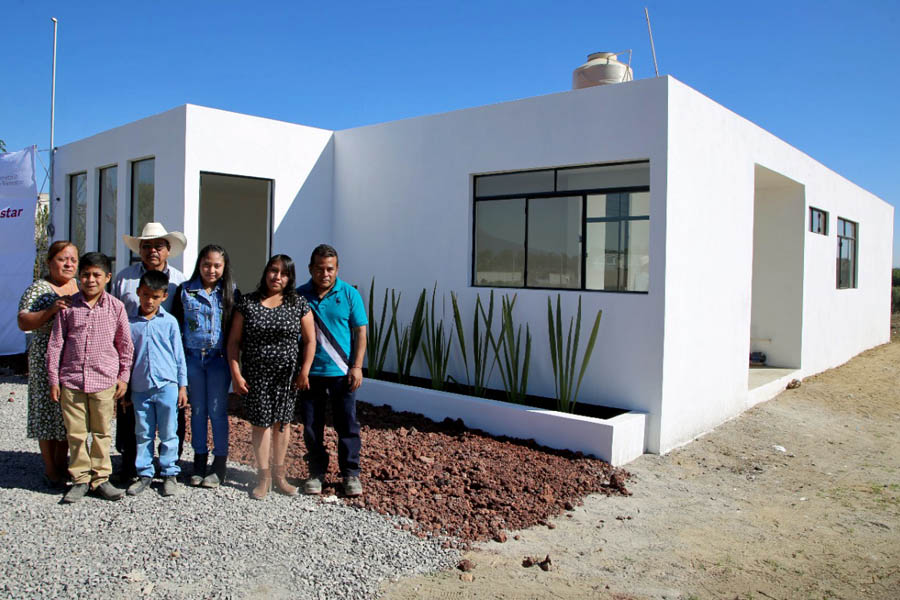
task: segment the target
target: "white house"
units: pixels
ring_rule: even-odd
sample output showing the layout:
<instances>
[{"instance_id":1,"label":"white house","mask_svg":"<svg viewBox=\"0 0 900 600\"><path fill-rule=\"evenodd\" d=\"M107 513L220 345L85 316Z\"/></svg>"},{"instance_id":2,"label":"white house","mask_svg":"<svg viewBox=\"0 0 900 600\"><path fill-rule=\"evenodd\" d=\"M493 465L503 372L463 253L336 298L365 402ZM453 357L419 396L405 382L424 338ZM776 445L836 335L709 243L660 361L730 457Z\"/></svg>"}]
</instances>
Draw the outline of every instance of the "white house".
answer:
<instances>
[{"instance_id":1,"label":"white house","mask_svg":"<svg viewBox=\"0 0 900 600\"><path fill-rule=\"evenodd\" d=\"M839 365L861 351L889 340L890 280L893 208L789 145L670 76L585 89L333 132L188 104L61 147L56 155L53 218L55 238L72 237L84 249L114 254L121 269L130 259L120 235L139 230L144 221L155 220L186 233L189 247L176 265L190 271L199 247L216 240L234 256L241 288L252 288L269 253L287 252L302 266L314 245L328 241L340 251L342 277L366 291L370 281L402 291L407 321L421 288L455 291L470 313L477 293L517 293L516 320L529 323L534 337L529 393L552 396L553 378L546 350L546 301L560 292L565 309L573 315L580 295L589 323L597 309L604 310L599 339L578 401L628 409L647 414L640 450L664 453L783 390L785 382ZM765 352L769 369L748 369L749 352ZM456 361L450 373L462 378L462 362Z\"/></svg>"}]
</instances>

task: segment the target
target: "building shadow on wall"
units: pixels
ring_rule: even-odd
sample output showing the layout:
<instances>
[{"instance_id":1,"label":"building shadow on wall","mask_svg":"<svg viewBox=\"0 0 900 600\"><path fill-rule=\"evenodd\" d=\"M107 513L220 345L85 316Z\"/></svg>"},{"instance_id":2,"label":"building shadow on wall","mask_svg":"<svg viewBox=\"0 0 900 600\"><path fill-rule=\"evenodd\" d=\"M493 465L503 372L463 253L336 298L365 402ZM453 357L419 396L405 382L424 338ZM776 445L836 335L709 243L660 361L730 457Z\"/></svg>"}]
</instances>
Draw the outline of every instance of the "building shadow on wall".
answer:
<instances>
[{"instance_id":1,"label":"building shadow on wall","mask_svg":"<svg viewBox=\"0 0 900 600\"><path fill-rule=\"evenodd\" d=\"M315 246L321 243L333 243L334 159L334 137L332 136L322 150L315 164L291 202L290 206L282 219L273 232L273 253L279 252L290 254L297 264L297 284L305 282L307 258Z\"/></svg>"}]
</instances>

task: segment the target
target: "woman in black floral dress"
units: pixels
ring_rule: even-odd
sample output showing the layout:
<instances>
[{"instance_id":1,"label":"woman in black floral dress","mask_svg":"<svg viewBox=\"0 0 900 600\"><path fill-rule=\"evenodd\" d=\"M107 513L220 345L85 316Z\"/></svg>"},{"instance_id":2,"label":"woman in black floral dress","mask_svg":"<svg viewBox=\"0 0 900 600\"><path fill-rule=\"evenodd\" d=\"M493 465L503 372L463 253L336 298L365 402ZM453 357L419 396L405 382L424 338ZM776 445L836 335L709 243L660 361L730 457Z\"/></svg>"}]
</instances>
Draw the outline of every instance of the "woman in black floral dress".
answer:
<instances>
[{"instance_id":1,"label":"woman in black floral dress","mask_svg":"<svg viewBox=\"0 0 900 600\"><path fill-rule=\"evenodd\" d=\"M279 492L289 495L297 495L297 488L288 484L284 472L284 461L289 443L297 390L308 390L310 370L316 347L313 316L305 299L295 292L295 265L289 256L280 254L269 259L256 291L243 297L236 306L228 341L228 356L234 391L244 397L244 415L253 427L252 440L258 471L258 481L250 496L255 499L264 499L274 483Z\"/></svg>"},{"instance_id":2,"label":"woman in black floral dress","mask_svg":"<svg viewBox=\"0 0 900 600\"><path fill-rule=\"evenodd\" d=\"M67 475L68 444L60 404L51 400L46 363L46 351L54 319L57 313L70 305L72 295L78 292L77 282L78 248L68 240L59 240L50 245L47 252L48 276L38 279L24 291L18 307L17 323L20 330L33 332L28 354L29 376L28 393L27 437L38 439L44 465L46 482L58 489L64 485Z\"/></svg>"}]
</instances>

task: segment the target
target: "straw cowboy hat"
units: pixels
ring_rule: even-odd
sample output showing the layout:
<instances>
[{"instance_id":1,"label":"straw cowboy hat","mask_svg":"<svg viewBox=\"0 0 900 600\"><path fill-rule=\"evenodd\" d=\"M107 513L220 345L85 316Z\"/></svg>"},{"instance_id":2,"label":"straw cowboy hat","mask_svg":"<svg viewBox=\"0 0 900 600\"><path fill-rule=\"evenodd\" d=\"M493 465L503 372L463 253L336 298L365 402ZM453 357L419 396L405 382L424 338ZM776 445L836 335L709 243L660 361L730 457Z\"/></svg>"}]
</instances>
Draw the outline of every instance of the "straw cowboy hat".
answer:
<instances>
[{"instance_id":1,"label":"straw cowboy hat","mask_svg":"<svg viewBox=\"0 0 900 600\"><path fill-rule=\"evenodd\" d=\"M177 231L167 232L163 225L157 222L148 222L144 227L140 236L135 236L123 235L123 239L127 247L134 253L139 254L141 241L153 239L166 239L170 245L169 258L173 258L179 255L184 251L187 241L183 233Z\"/></svg>"}]
</instances>

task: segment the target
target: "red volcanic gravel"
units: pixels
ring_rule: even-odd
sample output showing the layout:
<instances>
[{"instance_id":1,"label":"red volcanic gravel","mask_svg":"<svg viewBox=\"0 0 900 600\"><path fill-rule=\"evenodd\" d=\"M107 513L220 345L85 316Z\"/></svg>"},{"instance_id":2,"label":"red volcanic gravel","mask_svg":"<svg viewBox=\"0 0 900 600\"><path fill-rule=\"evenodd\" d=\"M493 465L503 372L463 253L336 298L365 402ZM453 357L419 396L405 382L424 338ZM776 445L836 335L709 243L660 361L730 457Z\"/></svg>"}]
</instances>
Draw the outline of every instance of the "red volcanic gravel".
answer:
<instances>
[{"instance_id":1,"label":"red volcanic gravel","mask_svg":"<svg viewBox=\"0 0 900 600\"><path fill-rule=\"evenodd\" d=\"M630 495L624 484L629 476L627 471L615 468L604 461L573 452L545 448L533 442L492 436L481 431L466 428L460 420L436 423L422 416L359 403L358 407L362 444L361 462L364 493L360 498L342 498L348 505L411 519L416 524L402 526L421 537L452 536L467 542L494 539L505 541L504 530L516 530L540 524L548 525L548 519L581 504L584 496L593 493ZM254 466L250 425L236 416L230 416L230 459ZM286 461L288 477L303 479L308 476L301 426L296 426ZM341 491L337 465L336 434L330 426L326 430L326 440L332 459L322 494L337 494Z\"/></svg>"}]
</instances>

